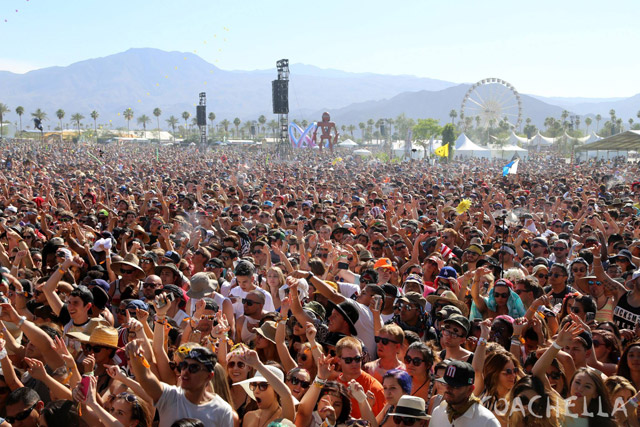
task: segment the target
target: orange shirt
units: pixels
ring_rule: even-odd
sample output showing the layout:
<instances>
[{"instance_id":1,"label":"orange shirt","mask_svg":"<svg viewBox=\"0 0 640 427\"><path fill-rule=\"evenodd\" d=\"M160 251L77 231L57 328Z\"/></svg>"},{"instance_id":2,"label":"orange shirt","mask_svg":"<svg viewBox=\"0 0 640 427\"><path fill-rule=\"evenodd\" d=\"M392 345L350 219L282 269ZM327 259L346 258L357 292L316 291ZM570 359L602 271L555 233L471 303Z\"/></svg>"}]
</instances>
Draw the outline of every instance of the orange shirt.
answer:
<instances>
[{"instance_id":1,"label":"orange shirt","mask_svg":"<svg viewBox=\"0 0 640 427\"><path fill-rule=\"evenodd\" d=\"M369 374L363 371L361 374L356 380L363 388L365 393L369 391L372 391L375 397L375 402L371 409L376 417L382 410L387 402L384 395L383 387L379 381ZM356 419L360 419L361 417L360 409L356 400L352 398L351 403L352 407L351 412L351 416ZM347 388L348 384L343 379L341 374L337 381L346 386Z\"/></svg>"}]
</instances>

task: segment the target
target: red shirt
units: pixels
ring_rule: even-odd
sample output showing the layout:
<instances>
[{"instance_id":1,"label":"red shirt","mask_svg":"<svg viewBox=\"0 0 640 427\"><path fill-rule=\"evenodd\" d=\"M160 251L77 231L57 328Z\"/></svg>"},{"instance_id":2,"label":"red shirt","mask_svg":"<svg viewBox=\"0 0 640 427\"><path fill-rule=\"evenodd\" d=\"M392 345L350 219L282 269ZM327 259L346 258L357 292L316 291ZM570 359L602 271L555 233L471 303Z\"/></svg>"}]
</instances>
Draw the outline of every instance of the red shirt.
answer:
<instances>
[{"instance_id":1,"label":"red shirt","mask_svg":"<svg viewBox=\"0 0 640 427\"><path fill-rule=\"evenodd\" d=\"M371 408L376 417L382 410L387 402L384 395L383 387L379 381L369 374L363 371L361 374L356 380L363 388L365 393L372 391L375 397L375 402ZM352 407L351 412L351 416L356 419L360 419L361 417L360 409L356 400L352 398L351 403ZM341 374L337 381L346 386L347 388L348 384L343 379Z\"/></svg>"}]
</instances>

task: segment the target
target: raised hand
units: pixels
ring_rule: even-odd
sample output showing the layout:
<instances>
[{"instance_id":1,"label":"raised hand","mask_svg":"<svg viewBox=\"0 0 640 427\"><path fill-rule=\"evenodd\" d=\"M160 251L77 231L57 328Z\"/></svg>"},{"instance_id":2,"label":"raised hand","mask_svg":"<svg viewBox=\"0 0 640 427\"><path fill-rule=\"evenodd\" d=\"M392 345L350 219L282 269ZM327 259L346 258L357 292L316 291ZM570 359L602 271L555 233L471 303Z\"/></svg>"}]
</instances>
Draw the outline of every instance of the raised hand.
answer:
<instances>
[{"instance_id":1,"label":"raised hand","mask_svg":"<svg viewBox=\"0 0 640 427\"><path fill-rule=\"evenodd\" d=\"M245 349L243 353L241 355L242 360L246 363L245 364L255 369L257 369L259 365L260 367L261 362L258 355L256 351L248 349Z\"/></svg>"},{"instance_id":2,"label":"raised hand","mask_svg":"<svg viewBox=\"0 0 640 427\"><path fill-rule=\"evenodd\" d=\"M81 364L83 368L83 372L86 374L93 372L95 367L95 358L93 354L89 354L91 355L85 356L85 357L81 363Z\"/></svg>"},{"instance_id":3,"label":"raised hand","mask_svg":"<svg viewBox=\"0 0 640 427\"><path fill-rule=\"evenodd\" d=\"M316 338L317 331L315 327L311 322L307 322L305 325L305 332L307 339L311 342L315 341L315 336Z\"/></svg>"},{"instance_id":4,"label":"raised hand","mask_svg":"<svg viewBox=\"0 0 640 427\"><path fill-rule=\"evenodd\" d=\"M571 344L572 340L580 334L583 330L581 326L578 323L573 322L567 323L562 327L557 336L556 341L557 344L564 348L565 347Z\"/></svg>"}]
</instances>

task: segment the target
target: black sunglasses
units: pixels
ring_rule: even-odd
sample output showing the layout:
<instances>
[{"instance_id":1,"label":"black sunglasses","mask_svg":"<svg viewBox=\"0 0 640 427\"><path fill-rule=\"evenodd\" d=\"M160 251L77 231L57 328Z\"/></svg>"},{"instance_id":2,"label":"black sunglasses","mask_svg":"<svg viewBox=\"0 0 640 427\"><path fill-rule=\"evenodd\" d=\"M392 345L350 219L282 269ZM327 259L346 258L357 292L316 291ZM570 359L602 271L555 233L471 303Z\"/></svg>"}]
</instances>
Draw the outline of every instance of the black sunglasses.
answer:
<instances>
[{"instance_id":1,"label":"black sunglasses","mask_svg":"<svg viewBox=\"0 0 640 427\"><path fill-rule=\"evenodd\" d=\"M397 425L413 426L418 420L417 418L400 416L394 415L393 418L394 423Z\"/></svg>"},{"instance_id":2,"label":"black sunglasses","mask_svg":"<svg viewBox=\"0 0 640 427\"><path fill-rule=\"evenodd\" d=\"M109 348L107 347L101 346L99 345L83 344L82 347L85 353L89 352L96 353L97 353L106 348Z\"/></svg>"},{"instance_id":3,"label":"black sunglasses","mask_svg":"<svg viewBox=\"0 0 640 427\"><path fill-rule=\"evenodd\" d=\"M270 385L266 382L261 382L257 383L256 382L248 384L251 391L255 391L257 387L259 389L261 390L259 391L266 391L269 386Z\"/></svg>"},{"instance_id":4,"label":"black sunglasses","mask_svg":"<svg viewBox=\"0 0 640 427\"><path fill-rule=\"evenodd\" d=\"M188 372L193 374L197 373L206 369L203 365L195 364L189 364L189 363L185 361L178 363L178 368L180 372L184 371L187 368Z\"/></svg>"},{"instance_id":5,"label":"black sunglasses","mask_svg":"<svg viewBox=\"0 0 640 427\"><path fill-rule=\"evenodd\" d=\"M244 362L240 361L236 362L234 361L232 361L227 363L227 367L230 368L235 368L237 364L238 369L242 369L246 366Z\"/></svg>"},{"instance_id":6,"label":"black sunglasses","mask_svg":"<svg viewBox=\"0 0 640 427\"><path fill-rule=\"evenodd\" d=\"M32 412L35 408L38 402L37 402L32 405L32 406L25 410L19 413L12 417L13 416L7 416L5 419L7 422L13 425L16 421L21 421L27 418Z\"/></svg>"},{"instance_id":7,"label":"black sunglasses","mask_svg":"<svg viewBox=\"0 0 640 427\"><path fill-rule=\"evenodd\" d=\"M253 301L245 298L242 299L242 304L251 307L255 304L255 305L259 305L261 303Z\"/></svg>"},{"instance_id":8,"label":"black sunglasses","mask_svg":"<svg viewBox=\"0 0 640 427\"><path fill-rule=\"evenodd\" d=\"M387 345L390 343L398 344L398 342L394 340L387 338L377 336L374 338L376 343L382 343L383 345Z\"/></svg>"},{"instance_id":9,"label":"black sunglasses","mask_svg":"<svg viewBox=\"0 0 640 427\"><path fill-rule=\"evenodd\" d=\"M404 359L405 363L408 364L412 364L416 367L419 367L423 362L424 364L425 360L421 358L417 357L413 358L407 355L406 355Z\"/></svg>"},{"instance_id":10,"label":"black sunglasses","mask_svg":"<svg viewBox=\"0 0 640 427\"><path fill-rule=\"evenodd\" d=\"M362 359L362 356L357 356L355 357L342 357L342 358L346 364L352 364L353 362L360 363Z\"/></svg>"},{"instance_id":11,"label":"black sunglasses","mask_svg":"<svg viewBox=\"0 0 640 427\"><path fill-rule=\"evenodd\" d=\"M310 387L310 381L305 381L293 376L292 375L289 379L292 385L296 386L294 385L300 384L302 388L307 389Z\"/></svg>"}]
</instances>

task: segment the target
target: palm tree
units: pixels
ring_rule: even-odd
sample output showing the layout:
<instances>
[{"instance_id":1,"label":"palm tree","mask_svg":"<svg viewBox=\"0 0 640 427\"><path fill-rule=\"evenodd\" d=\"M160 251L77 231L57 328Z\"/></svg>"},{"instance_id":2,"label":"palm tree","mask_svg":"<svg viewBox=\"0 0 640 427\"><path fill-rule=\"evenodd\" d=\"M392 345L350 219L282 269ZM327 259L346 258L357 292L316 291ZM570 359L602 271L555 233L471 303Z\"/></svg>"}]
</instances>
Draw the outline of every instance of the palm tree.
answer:
<instances>
[{"instance_id":1,"label":"palm tree","mask_svg":"<svg viewBox=\"0 0 640 427\"><path fill-rule=\"evenodd\" d=\"M142 124L144 132L145 132L145 138L146 136L146 126L151 120L147 115L143 114L137 118L137 122L138 124Z\"/></svg>"},{"instance_id":2,"label":"palm tree","mask_svg":"<svg viewBox=\"0 0 640 427\"><path fill-rule=\"evenodd\" d=\"M160 131L159 118L162 113L161 109L157 107L153 109L153 115L155 116L157 120L158 132L158 142L160 142Z\"/></svg>"},{"instance_id":3,"label":"palm tree","mask_svg":"<svg viewBox=\"0 0 640 427\"><path fill-rule=\"evenodd\" d=\"M241 121L237 116L235 119L234 117L233 123L236 129L236 138L238 135L238 129L241 122Z\"/></svg>"},{"instance_id":4,"label":"palm tree","mask_svg":"<svg viewBox=\"0 0 640 427\"><path fill-rule=\"evenodd\" d=\"M278 121L274 120L270 120L267 125L271 130L272 134L272 137L275 138L276 132L276 131L278 128Z\"/></svg>"},{"instance_id":5,"label":"palm tree","mask_svg":"<svg viewBox=\"0 0 640 427\"><path fill-rule=\"evenodd\" d=\"M479 128L480 126L481 119L480 116L477 115L475 116L476 128Z\"/></svg>"},{"instance_id":6,"label":"palm tree","mask_svg":"<svg viewBox=\"0 0 640 427\"><path fill-rule=\"evenodd\" d=\"M133 119L134 115L134 110L133 112L132 108L127 108L123 113L124 116L127 121L127 130L129 134L130 132L130 120Z\"/></svg>"},{"instance_id":7,"label":"palm tree","mask_svg":"<svg viewBox=\"0 0 640 427\"><path fill-rule=\"evenodd\" d=\"M629 129L632 129L633 123L634 123L634 119L633 118L629 118L628 121L629 125Z\"/></svg>"},{"instance_id":8,"label":"palm tree","mask_svg":"<svg viewBox=\"0 0 640 427\"><path fill-rule=\"evenodd\" d=\"M77 128L78 132L78 140L80 137L80 122L85 118L82 114L78 113L76 113L71 116L71 120L76 123Z\"/></svg>"},{"instance_id":9,"label":"palm tree","mask_svg":"<svg viewBox=\"0 0 640 427\"><path fill-rule=\"evenodd\" d=\"M62 120L65 116L66 112L62 109L58 109L55 114L57 115L55 116L59 119L60 123L60 131L62 132L63 127Z\"/></svg>"},{"instance_id":10,"label":"palm tree","mask_svg":"<svg viewBox=\"0 0 640 427\"><path fill-rule=\"evenodd\" d=\"M19 117L20 126L19 130L21 134L22 132L22 116L24 113L24 107L20 106L18 106L15 111L16 113Z\"/></svg>"},{"instance_id":11,"label":"palm tree","mask_svg":"<svg viewBox=\"0 0 640 427\"><path fill-rule=\"evenodd\" d=\"M597 126L596 132L598 132L599 128L599 122L602 118L603 117L599 114L598 113L595 117L596 121L596 128Z\"/></svg>"},{"instance_id":12,"label":"palm tree","mask_svg":"<svg viewBox=\"0 0 640 427\"><path fill-rule=\"evenodd\" d=\"M586 132L588 136L589 133L589 127L592 123L592 119L590 117L586 117L588 118L585 118L585 123L587 127Z\"/></svg>"},{"instance_id":13,"label":"palm tree","mask_svg":"<svg viewBox=\"0 0 640 427\"><path fill-rule=\"evenodd\" d=\"M216 117L215 113L211 112L208 114L208 118L211 123L210 126L212 131L213 127L213 124L216 118ZM211 131L210 132L211 134Z\"/></svg>"},{"instance_id":14,"label":"palm tree","mask_svg":"<svg viewBox=\"0 0 640 427\"><path fill-rule=\"evenodd\" d=\"M449 116L451 119L451 123L453 124L455 119L458 115L457 111L454 109L452 109L449 114Z\"/></svg>"},{"instance_id":15,"label":"palm tree","mask_svg":"<svg viewBox=\"0 0 640 427\"><path fill-rule=\"evenodd\" d=\"M166 120L167 124L171 127L172 131L172 135L175 142L175 127L178 123L178 119L174 116L172 115L167 119Z\"/></svg>"},{"instance_id":16,"label":"palm tree","mask_svg":"<svg viewBox=\"0 0 640 427\"><path fill-rule=\"evenodd\" d=\"M31 115L33 118L37 118L42 122L43 122L48 119L47 114L47 113L38 108L35 112L31 113Z\"/></svg>"},{"instance_id":17,"label":"palm tree","mask_svg":"<svg viewBox=\"0 0 640 427\"><path fill-rule=\"evenodd\" d=\"M360 122L358 126L361 131L362 140L364 143L365 137L365 124L364 122Z\"/></svg>"},{"instance_id":18,"label":"palm tree","mask_svg":"<svg viewBox=\"0 0 640 427\"><path fill-rule=\"evenodd\" d=\"M225 137L228 132L228 127L229 129L230 124L229 120L225 119L223 119L220 123L220 124L223 128L225 133Z\"/></svg>"},{"instance_id":19,"label":"palm tree","mask_svg":"<svg viewBox=\"0 0 640 427\"><path fill-rule=\"evenodd\" d=\"M258 122L262 128L262 132L265 133L266 133L265 128L266 118L264 115L260 115L258 119Z\"/></svg>"},{"instance_id":20,"label":"palm tree","mask_svg":"<svg viewBox=\"0 0 640 427\"><path fill-rule=\"evenodd\" d=\"M97 118L99 117L99 113L95 110L94 110L90 113L90 117L94 120L94 129L96 137L96 143L97 141L97 136L98 138L97 129Z\"/></svg>"},{"instance_id":21,"label":"palm tree","mask_svg":"<svg viewBox=\"0 0 640 427\"><path fill-rule=\"evenodd\" d=\"M0 103L0 140L2 140L3 130L3 116L10 111L8 106L6 104L2 103Z\"/></svg>"},{"instance_id":22,"label":"palm tree","mask_svg":"<svg viewBox=\"0 0 640 427\"><path fill-rule=\"evenodd\" d=\"M189 112L185 111L184 111L181 116L182 118L185 122L185 132L188 131L188 120L190 117L191 116Z\"/></svg>"},{"instance_id":23,"label":"palm tree","mask_svg":"<svg viewBox=\"0 0 640 427\"><path fill-rule=\"evenodd\" d=\"M355 125L351 124L347 126L347 130L348 130L353 140L354 136L353 132L355 131L356 127Z\"/></svg>"}]
</instances>

